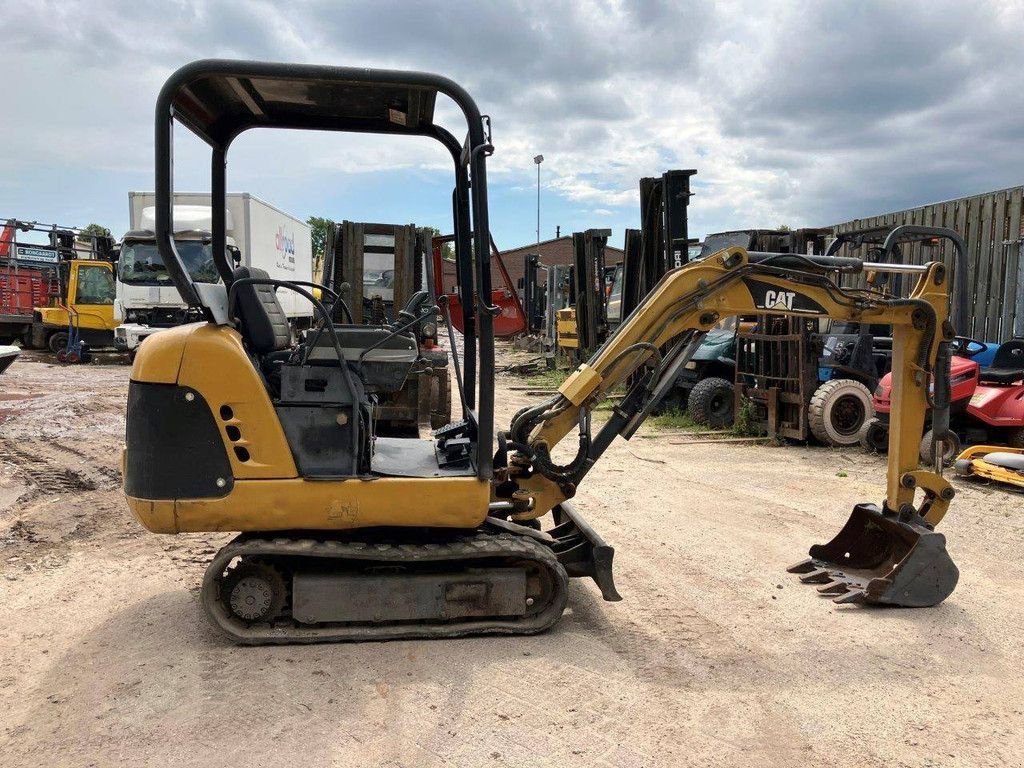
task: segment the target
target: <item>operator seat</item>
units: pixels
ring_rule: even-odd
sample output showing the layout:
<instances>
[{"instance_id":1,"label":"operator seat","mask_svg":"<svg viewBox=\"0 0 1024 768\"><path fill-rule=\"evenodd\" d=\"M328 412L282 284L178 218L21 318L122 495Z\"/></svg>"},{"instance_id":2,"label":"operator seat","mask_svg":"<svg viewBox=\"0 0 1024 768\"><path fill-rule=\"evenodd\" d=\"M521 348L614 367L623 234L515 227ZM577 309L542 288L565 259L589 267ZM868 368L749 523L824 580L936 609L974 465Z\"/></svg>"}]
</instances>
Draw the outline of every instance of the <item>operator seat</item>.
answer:
<instances>
[{"instance_id":1,"label":"operator seat","mask_svg":"<svg viewBox=\"0 0 1024 768\"><path fill-rule=\"evenodd\" d=\"M250 353L259 358L264 358L272 353L288 349L290 345L291 332L287 317L277 298L275 286L267 284L245 284L235 288L235 310L240 332ZM268 279L268 273L264 270L251 267L241 266L232 271L233 281L249 278L260 279Z\"/></svg>"},{"instance_id":2,"label":"operator seat","mask_svg":"<svg viewBox=\"0 0 1024 768\"><path fill-rule=\"evenodd\" d=\"M1001 345L994 356L992 366L980 368L979 381L1002 384L1010 384L1024 379L1024 340L1014 339Z\"/></svg>"}]
</instances>

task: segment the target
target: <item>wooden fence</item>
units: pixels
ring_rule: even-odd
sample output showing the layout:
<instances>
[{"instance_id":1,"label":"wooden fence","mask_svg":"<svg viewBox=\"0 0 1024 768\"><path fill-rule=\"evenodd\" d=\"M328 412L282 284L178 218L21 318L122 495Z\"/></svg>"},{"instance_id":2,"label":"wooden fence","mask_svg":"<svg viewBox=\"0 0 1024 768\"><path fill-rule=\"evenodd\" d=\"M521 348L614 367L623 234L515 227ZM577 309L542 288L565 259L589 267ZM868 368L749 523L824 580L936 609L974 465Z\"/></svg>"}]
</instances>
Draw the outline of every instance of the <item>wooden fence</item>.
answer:
<instances>
[{"instance_id":1,"label":"wooden fence","mask_svg":"<svg viewBox=\"0 0 1024 768\"><path fill-rule=\"evenodd\" d=\"M1024 335L1024 259L1022 253L1024 239L1024 187L1015 187L997 191L846 222L833 227L835 234L860 229L908 224L952 228L962 235L967 245L970 318L968 327L956 330L960 334L987 341L1003 341ZM940 260L953 270L953 247L947 240L936 246L921 245L903 246L904 262L917 264ZM962 277L954 274L954 281ZM845 255L845 246L839 255Z\"/></svg>"}]
</instances>

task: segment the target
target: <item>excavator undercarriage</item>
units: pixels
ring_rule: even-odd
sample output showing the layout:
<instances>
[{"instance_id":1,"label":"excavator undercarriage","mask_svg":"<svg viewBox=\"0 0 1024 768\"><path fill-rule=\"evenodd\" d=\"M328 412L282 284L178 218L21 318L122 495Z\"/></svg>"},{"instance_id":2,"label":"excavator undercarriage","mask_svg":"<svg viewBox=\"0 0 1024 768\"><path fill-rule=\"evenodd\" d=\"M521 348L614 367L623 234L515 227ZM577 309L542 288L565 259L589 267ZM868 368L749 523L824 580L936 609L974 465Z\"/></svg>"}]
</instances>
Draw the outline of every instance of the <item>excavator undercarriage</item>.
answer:
<instances>
[{"instance_id":1,"label":"excavator undercarriage","mask_svg":"<svg viewBox=\"0 0 1024 768\"><path fill-rule=\"evenodd\" d=\"M958 576L937 526L954 494L939 472L917 468L917 455L927 409L938 441L945 439L948 427L949 281L943 264L903 267L839 258L749 252L736 246L667 273L594 355L565 380L556 396L517 413L507 431L494 432L494 317L497 310L478 298L491 295L488 261L471 258L488 250L485 159L491 153L490 125L464 90L445 78L417 73L205 60L178 70L161 93L157 109L157 240L169 273L185 300L203 312L207 320L154 336L140 348L131 373L123 475L129 508L153 532L241 531L212 561L203 582L201 601L213 625L236 642L251 644L537 633L556 624L567 603L569 577L592 577L606 600L620 600L612 574L613 552L568 501L615 437L630 439L674 382L706 333L724 317L765 312L893 325L893 389L887 486L882 504L858 504L839 535L792 569L838 602L933 606L951 594ZM214 149L213 210L224 191L223 162L230 139L249 127L274 126L431 135L451 151L456 179L453 201L463 352L451 356L462 417L425 440L377 435L372 414L376 398L400 388L422 354L409 328L424 317L444 315L453 339L448 307L419 294L391 324L372 326L334 323L344 300L328 287L273 280L217 262L223 284L193 284L174 248L170 176L172 118L176 117ZM276 290L295 290L314 305L319 323L293 346L279 330ZM916 285L906 297L842 285L841 275L898 269L916 277ZM467 118L468 134L462 143L433 122L433 100L441 93L452 99ZM621 387L627 391L600 428L592 428L591 411ZM213 254L223 254L224 222L214 221ZM558 447L575 431L576 454Z\"/></svg>"}]
</instances>

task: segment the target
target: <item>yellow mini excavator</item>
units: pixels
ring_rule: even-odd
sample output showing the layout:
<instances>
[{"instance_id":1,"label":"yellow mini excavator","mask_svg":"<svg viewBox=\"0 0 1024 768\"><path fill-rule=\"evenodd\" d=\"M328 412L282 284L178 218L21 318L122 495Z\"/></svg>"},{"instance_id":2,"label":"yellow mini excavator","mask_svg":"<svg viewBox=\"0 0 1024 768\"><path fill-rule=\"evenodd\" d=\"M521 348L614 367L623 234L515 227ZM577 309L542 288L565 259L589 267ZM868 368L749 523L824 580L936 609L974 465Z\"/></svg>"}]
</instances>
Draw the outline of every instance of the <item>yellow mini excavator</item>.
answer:
<instances>
[{"instance_id":1,"label":"yellow mini excavator","mask_svg":"<svg viewBox=\"0 0 1024 768\"><path fill-rule=\"evenodd\" d=\"M156 235L164 262L183 298L207 319L153 336L140 349L131 372L124 460L124 489L133 515L153 533L232 531L241 533L214 556L206 573L200 599L212 623L232 639L246 644L535 633L555 625L567 604L569 576L592 577L606 600L620 600L612 578L612 551L568 502L615 436L631 437L697 349L704 334L726 316L769 311L808 317L893 325L893 389L887 488L882 504L858 503L841 533L791 569L841 603L935 606L953 591L959 574L936 530L954 493L939 473L916 465L927 408L940 441L948 414L948 274L944 265L898 266L847 259L750 252L734 247L668 273L590 360L570 375L553 398L518 412L507 431L494 432L494 321L488 260L472 258L489 250L486 159L491 153L490 121L461 87L444 77L414 72L209 60L192 63L175 73L161 90L156 110ZM410 328L424 315L448 312L432 295L415 295L393 324L378 326L333 323L345 301L326 287L269 279L257 269L233 266L225 257L226 151L238 133L258 126L433 137L449 150L454 168L453 214L464 345L454 359L462 416L427 440L375 436L374 413L378 399L417 373L419 349ZM176 120L212 147L213 255L222 280L216 284L193 282L176 251L173 235L172 136ZM840 286L841 273L895 271L917 278L908 297ZM319 322L293 344L275 293L295 290L314 305ZM463 142L433 120L437 97L449 100L469 128ZM614 389L628 381L628 392L601 427L592 429L591 410ZM570 433L578 435L574 450L555 450Z\"/></svg>"}]
</instances>

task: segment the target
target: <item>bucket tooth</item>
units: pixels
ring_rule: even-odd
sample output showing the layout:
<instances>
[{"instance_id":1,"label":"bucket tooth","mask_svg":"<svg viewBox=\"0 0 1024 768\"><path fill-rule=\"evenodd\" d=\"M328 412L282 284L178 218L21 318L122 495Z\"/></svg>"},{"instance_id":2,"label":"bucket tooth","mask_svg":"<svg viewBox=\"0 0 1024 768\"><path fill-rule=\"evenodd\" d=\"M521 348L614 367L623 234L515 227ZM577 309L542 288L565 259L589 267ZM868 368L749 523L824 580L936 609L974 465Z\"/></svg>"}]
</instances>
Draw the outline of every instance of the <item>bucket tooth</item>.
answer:
<instances>
[{"instance_id":1,"label":"bucket tooth","mask_svg":"<svg viewBox=\"0 0 1024 768\"><path fill-rule=\"evenodd\" d=\"M851 588L848 583L840 580L834 580L822 586L818 587L817 591L822 594L829 595L841 595L847 593Z\"/></svg>"},{"instance_id":2,"label":"bucket tooth","mask_svg":"<svg viewBox=\"0 0 1024 768\"><path fill-rule=\"evenodd\" d=\"M833 602L837 604L857 604L865 602L866 598L866 593L860 589L855 589L844 594L834 598Z\"/></svg>"},{"instance_id":3,"label":"bucket tooth","mask_svg":"<svg viewBox=\"0 0 1024 768\"><path fill-rule=\"evenodd\" d=\"M821 584L830 582L834 580L834 576L828 569L819 567L812 571L806 573L800 576L800 582L805 583L812 584L816 583Z\"/></svg>"},{"instance_id":4,"label":"bucket tooth","mask_svg":"<svg viewBox=\"0 0 1024 768\"><path fill-rule=\"evenodd\" d=\"M791 566L787 567L787 572L797 574L810 572L818 568L818 566L812 558L805 558L805 559Z\"/></svg>"}]
</instances>

